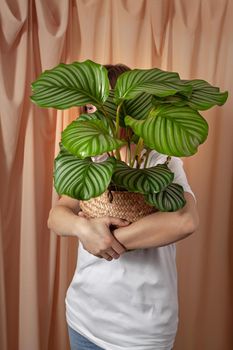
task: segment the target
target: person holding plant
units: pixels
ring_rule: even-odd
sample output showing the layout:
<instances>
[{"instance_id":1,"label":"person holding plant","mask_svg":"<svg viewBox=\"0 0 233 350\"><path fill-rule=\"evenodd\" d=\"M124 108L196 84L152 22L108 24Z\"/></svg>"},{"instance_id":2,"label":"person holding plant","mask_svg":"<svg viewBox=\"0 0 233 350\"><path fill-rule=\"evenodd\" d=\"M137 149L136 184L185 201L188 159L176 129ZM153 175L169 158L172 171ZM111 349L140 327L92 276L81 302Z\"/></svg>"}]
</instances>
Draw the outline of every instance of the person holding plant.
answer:
<instances>
[{"instance_id":1,"label":"person holding plant","mask_svg":"<svg viewBox=\"0 0 233 350\"><path fill-rule=\"evenodd\" d=\"M73 350L95 350L99 349L114 350L172 350L178 326L178 313L176 251L175 242L186 238L197 230L199 221L195 197L188 183L183 167L183 161L177 157L172 157L169 162L169 168L175 174L174 182L182 186L186 203L181 209L171 212L158 211L144 217L132 223L120 218L106 216L98 218L87 217L80 209L78 200L63 194L55 206L51 209L48 220L48 227L59 235L79 237L78 260L76 270L66 296L66 312L71 348ZM117 77L130 69L123 65L107 65L108 75L112 90L114 89ZM166 162L167 156L153 150L147 160L147 168ZM93 113L97 110L93 104L87 104L83 111L87 113ZM93 158L96 162L106 158L106 154L100 157ZM121 158L125 157L124 146L120 151Z\"/></svg>"},{"instance_id":2,"label":"person holding plant","mask_svg":"<svg viewBox=\"0 0 233 350\"><path fill-rule=\"evenodd\" d=\"M147 69L130 69L124 65L104 66L90 60L66 64L62 63L51 69L43 72L32 84L33 94L30 99L40 107L62 109L78 106L86 109L62 131L60 150L54 162L54 187L61 197L49 213L48 227L59 235L79 237L79 246L77 267L66 295L66 316L72 350L104 349L109 350L172 350L178 326L178 305L176 259L176 242L186 238L196 231L199 221L195 197L188 183L181 158L193 156L208 137L208 123L199 112L226 103L228 92L222 92L216 87L201 79L184 80L176 73L155 68Z\"/></svg>"}]
</instances>

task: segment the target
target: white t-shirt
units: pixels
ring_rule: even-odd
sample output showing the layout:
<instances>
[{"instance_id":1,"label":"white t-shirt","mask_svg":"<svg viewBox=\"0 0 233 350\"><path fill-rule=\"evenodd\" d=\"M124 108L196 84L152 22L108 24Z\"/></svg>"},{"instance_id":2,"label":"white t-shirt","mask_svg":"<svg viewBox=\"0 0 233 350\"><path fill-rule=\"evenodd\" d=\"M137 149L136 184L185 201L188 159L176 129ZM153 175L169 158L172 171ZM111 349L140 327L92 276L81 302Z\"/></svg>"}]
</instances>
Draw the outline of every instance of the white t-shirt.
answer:
<instances>
[{"instance_id":1,"label":"white t-shirt","mask_svg":"<svg viewBox=\"0 0 233 350\"><path fill-rule=\"evenodd\" d=\"M79 246L77 267L66 296L66 318L69 326L100 347L107 350L171 350L175 339L178 323L177 273L176 266L176 248L175 243L163 247L140 249L126 252L117 259L109 261L96 257L85 250L80 241ZM185 192L190 192L195 197L187 181L182 160L173 156L168 166L175 174L174 182L178 183L183 186ZM148 167L165 162L166 156L153 151L150 155ZM103 159L96 157L97 161Z\"/></svg>"}]
</instances>

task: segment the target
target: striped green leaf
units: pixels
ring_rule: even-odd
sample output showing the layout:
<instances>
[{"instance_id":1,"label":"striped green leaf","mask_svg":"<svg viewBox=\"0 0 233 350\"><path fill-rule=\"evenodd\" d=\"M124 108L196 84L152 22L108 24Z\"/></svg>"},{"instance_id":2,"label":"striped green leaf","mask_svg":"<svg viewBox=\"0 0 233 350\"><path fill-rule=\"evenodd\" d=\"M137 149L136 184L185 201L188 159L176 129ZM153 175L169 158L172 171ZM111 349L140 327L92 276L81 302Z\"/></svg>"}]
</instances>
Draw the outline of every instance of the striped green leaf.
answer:
<instances>
[{"instance_id":1,"label":"striped green leaf","mask_svg":"<svg viewBox=\"0 0 233 350\"><path fill-rule=\"evenodd\" d=\"M192 86L183 83L180 79L178 73L164 71L156 68L144 70L142 69L137 69L130 71L124 73L118 77L115 89L115 99L118 105L121 101L134 98L142 93L146 93L162 97L177 94L175 93L180 92L185 95L189 96L192 91Z\"/></svg>"},{"instance_id":2,"label":"striped green leaf","mask_svg":"<svg viewBox=\"0 0 233 350\"><path fill-rule=\"evenodd\" d=\"M165 188L160 192L159 193L149 194L145 195L145 200L150 204L154 206L160 211L170 212L179 210L179 209L183 208L186 203L186 201L183 194L184 193L183 188L183 187L178 184L174 183L172 183Z\"/></svg>"},{"instance_id":3,"label":"striped green leaf","mask_svg":"<svg viewBox=\"0 0 233 350\"><path fill-rule=\"evenodd\" d=\"M104 124L101 120L93 119L94 120L82 121L76 120L69 124L66 128L62 133L62 143L69 152L83 159L87 157L99 155L119 148L127 143L122 140L115 138L111 135L109 130Z\"/></svg>"},{"instance_id":4,"label":"striped green leaf","mask_svg":"<svg viewBox=\"0 0 233 350\"><path fill-rule=\"evenodd\" d=\"M182 96L181 94L177 93L176 95L170 96L169 96L162 98L155 96L153 96L152 101L153 106L158 107L162 105L168 105L183 106L187 106L188 104L188 97Z\"/></svg>"},{"instance_id":5,"label":"striped green leaf","mask_svg":"<svg viewBox=\"0 0 233 350\"><path fill-rule=\"evenodd\" d=\"M132 192L138 192L143 194L148 193L154 193L160 191L173 181L174 175L167 166L166 164L160 164L153 167L142 169L137 169L129 167L127 164L121 161L117 161L116 167L114 171L112 179L115 184L128 190Z\"/></svg>"},{"instance_id":6,"label":"striped green leaf","mask_svg":"<svg viewBox=\"0 0 233 350\"><path fill-rule=\"evenodd\" d=\"M141 93L141 94L136 97L136 98L129 100L125 100L123 104L122 110L124 111L124 115L129 115L138 120L146 118L153 107L152 101L152 97L150 94L146 93Z\"/></svg>"},{"instance_id":7,"label":"striped green leaf","mask_svg":"<svg viewBox=\"0 0 233 350\"><path fill-rule=\"evenodd\" d=\"M111 178L115 165L115 158L109 157L106 161L98 163L92 162L91 158L81 159L71 154L61 145L61 150L54 162L54 185L57 193L61 195L64 194L76 199L85 200L101 195L107 188L111 180Z\"/></svg>"},{"instance_id":8,"label":"striped green leaf","mask_svg":"<svg viewBox=\"0 0 233 350\"><path fill-rule=\"evenodd\" d=\"M97 106L102 105L107 98L109 93L109 82L106 69L103 66L89 60L80 63L78 62L74 62L70 64L60 64L54 68L43 72L36 81L32 83L33 96L30 97L32 101L41 107L51 107L59 109L65 109L74 106L82 106L89 103Z\"/></svg>"},{"instance_id":9,"label":"striped green leaf","mask_svg":"<svg viewBox=\"0 0 233 350\"><path fill-rule=\"evenodd\" d=\"M125 124L129 126L133 129L134 133L143 138L145 145L163 154L180 157L185 156L189 156L195 154L199 145L203 143L206 139L208 134L208 125L205 119L196 111L188 107L168 106L163 106L150 115L146 120L136 120L128 115L125 119Z\"/></svg>"},{"instance_id":10,"label":"striped green leaf","mask_svg":"<svg viewBox=\"0 0 233 350\"><path fill-rule=\"evenodd\" d=\"M203 80L197 80L187 80L183 81L184 83L188 85L192 85L193 89L191 96L187 99L187 104L192 108L196 110L206 110L210 108L215 105L223 105L226 101L228 96L228 92L227 91L223 92L220 92L218 87L215 87L211 85L207 82Z\"/></svg>"},{"instance_id":11,"label":"striped green leaf","mask_svg":"<svg viewBox=\"0 0 233 350\"><path fill-rule=\"evenodd\" d=\"M86 114L81 114L76 120L80 122L83 121L100 120L102 122L106 129L108 129L110 134L111 134L111 130L108 119L101 113L98 111L94 112L96 113Z\"/></svg>"}]
</instances>

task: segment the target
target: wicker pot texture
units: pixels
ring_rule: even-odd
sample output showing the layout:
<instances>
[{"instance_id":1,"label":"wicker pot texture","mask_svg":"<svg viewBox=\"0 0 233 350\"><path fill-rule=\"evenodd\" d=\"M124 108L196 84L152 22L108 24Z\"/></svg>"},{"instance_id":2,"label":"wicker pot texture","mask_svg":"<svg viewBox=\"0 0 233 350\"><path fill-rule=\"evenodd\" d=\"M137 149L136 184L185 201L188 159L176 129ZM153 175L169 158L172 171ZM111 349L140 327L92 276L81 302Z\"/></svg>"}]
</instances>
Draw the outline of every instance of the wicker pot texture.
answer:
<instances>
[{"instance_id":1,"label":"wicker pot texture","mask_svg":"<svg viewBox=\"0 0 233 350\"><path fill-rule=\"evenodd\" d=\"M157 211L155 207L152 206L145 202L143 194L124 191L107 191L98 197L85 201L80 201L80 207L85 214L89 217L98 217L109 216L121 218L126 220L130 222L134 222L143 217Z\"/></svg>"}]
</instances>

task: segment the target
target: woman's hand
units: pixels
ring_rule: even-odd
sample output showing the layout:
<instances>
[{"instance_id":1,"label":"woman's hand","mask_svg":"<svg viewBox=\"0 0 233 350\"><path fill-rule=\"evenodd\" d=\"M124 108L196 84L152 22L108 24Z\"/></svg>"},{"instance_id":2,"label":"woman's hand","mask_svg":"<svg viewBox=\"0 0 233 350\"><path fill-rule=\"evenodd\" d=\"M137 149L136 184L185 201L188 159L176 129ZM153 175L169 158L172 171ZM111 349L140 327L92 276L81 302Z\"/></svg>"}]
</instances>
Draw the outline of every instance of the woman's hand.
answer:
<instances>
[{"instance_id":1,"label":"woman's hand","mask_svg":"<svg viewBox=\"0 0 233 350\"><path fill-rule=\"evenodd\" d=\"M112 225L115 227L125 227L130 223L126 221L119 218L110 217L92 218L87 218L83 212L79 212L79 216L86 218L86 222L81 234L79 238L82 243L85 250L94 255L101 258L104 258L109 261L113 258L116 259L122 254L127 250L113 235L110 230L110 226Z\"/></svg>"}]
</instances>

